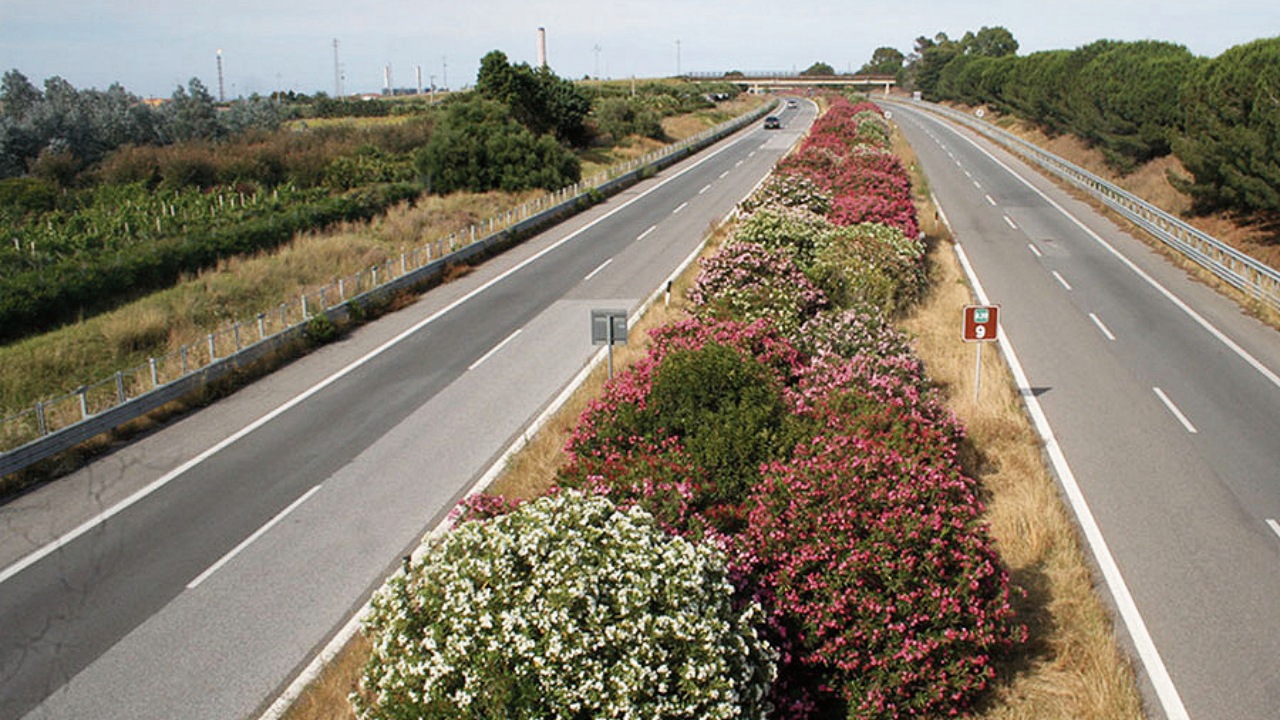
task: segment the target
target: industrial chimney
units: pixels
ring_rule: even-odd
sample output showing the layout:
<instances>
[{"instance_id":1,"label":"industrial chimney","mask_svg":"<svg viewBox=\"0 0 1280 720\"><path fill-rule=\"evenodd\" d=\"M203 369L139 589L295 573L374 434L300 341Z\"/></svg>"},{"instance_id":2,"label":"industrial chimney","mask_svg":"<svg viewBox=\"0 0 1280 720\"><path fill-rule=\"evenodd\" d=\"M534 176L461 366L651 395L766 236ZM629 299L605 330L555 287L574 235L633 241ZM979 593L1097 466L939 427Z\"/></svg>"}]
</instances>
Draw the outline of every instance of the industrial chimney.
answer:
<instances>
[{"instance_id":1,"label":"industrial chimney","mask_svg":"<svg viewBox=\"0 0 1280 720\"><path fill-rule=\"evenodd\" d=\"M539 68L546 68L548 65L547 60L546 37L545 28L539 27L537 31L537 64Z\"/></svg>"}]
</instances>

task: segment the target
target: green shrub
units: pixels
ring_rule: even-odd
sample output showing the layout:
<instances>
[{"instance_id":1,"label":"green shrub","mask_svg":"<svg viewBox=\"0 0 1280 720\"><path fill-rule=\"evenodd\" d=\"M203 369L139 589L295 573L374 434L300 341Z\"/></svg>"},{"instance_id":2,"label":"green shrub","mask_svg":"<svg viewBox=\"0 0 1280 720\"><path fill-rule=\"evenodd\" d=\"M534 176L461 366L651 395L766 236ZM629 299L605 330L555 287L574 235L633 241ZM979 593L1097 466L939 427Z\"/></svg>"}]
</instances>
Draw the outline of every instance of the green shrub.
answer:
<instances>
[{"instance_id":1,"label":"green shrub","mask_svg":"<svg viewBox=\"0 0 1280 720\"><path fill-rule=\"evenodd\" d=\"M539 499L491 520L463 522L403 575L398 575L376 594L364 625L374 647L353 701L361 718L447 720L625 718L764 718L774 656L754 628L763 615L754 602L740 608L725 571L726 559L718 549L664 534L643 509L617 510L607 499L568 492Z\"/></svg>"}]
</instances>

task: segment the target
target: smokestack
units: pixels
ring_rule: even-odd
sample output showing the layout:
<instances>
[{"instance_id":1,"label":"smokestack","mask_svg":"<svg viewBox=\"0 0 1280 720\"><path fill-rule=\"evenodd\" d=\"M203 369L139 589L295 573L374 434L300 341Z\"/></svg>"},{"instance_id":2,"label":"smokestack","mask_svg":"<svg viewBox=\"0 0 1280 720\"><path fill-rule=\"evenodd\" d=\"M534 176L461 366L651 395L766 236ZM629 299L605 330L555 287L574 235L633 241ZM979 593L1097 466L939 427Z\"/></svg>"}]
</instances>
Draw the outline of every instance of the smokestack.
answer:
<instances>
[{"instance_id":1,"label":"smokestack","mask_svg":"<svg viewBox=\"0 0 1280 720\"><path fill-rule=\"evenodd\" d=\"M224 76L223 69L222 50L218 49L216 54L219 95L219 102L225 102Z\"/></svg>"},{"instance_id":2,"label":"smokestack","mask_svg":"<svg viewBox=\"0 0 1280 720\"><path fill-rule=\"evenodd\" d=\"M415 69L417 85L417 94L422 96L423 92L423 76L422 69L421 65L416 65Z\"/></svg>"},{"instance_id":3,"label":"smokestack","mask_svg":"<svg viewBox=\"0 0 1280 720\"><path fill-rule=\"evenodd\" d=\"M388 96L393 95L391 65L387 63L384 67L384 83L385 89L384 94Z\"/></svg>"},{"instance_id":4,"label":"smokestack","mask_svg":"<svg viewBox=\"0 0 1280 720\"><path fill-rule=\"evenodd\" d=\"M548 65L547 60L546 37L545 28L539 27L537 31L537 63L539 68L546 68Z\"/></svg>"}]
</instances>

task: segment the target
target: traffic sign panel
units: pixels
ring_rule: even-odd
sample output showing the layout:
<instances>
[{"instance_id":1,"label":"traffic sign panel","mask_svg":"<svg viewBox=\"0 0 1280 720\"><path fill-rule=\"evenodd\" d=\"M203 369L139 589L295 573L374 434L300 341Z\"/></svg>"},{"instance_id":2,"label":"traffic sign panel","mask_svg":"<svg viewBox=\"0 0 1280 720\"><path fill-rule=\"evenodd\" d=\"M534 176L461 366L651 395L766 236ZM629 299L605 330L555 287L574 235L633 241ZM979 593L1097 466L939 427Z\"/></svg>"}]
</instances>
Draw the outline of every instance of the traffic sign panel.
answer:
<instances>
[{"instance_id":1,"label":"traffic sign panel","mask_svg":"<svg viewBox=\"0 0 1280 720\"><path fill-rule=\"evenodd\" d=\"M964 307L964 315L962 337L965 342L981 342L994 341L998 339L998 323L999 305L969 305Z\"/></svg>"}]
</instances>

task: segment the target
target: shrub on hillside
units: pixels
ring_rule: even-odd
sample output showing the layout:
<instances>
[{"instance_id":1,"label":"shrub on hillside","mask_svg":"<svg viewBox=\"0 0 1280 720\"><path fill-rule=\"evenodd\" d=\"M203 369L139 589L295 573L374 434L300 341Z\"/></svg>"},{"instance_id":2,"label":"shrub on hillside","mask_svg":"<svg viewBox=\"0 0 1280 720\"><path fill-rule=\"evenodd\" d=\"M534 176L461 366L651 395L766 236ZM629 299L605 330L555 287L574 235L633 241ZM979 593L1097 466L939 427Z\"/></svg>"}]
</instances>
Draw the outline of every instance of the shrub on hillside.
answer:
<instances>
[{"instance_id":1,"label":"shrub on hillside","mask_svg":"<svg viewBox=\"0 0 1280 720\"><path fill-rule=\"evenodd\" d=\"M581 177L578 159L549 135L536 135L516 121L506 107L493 101L472 98L451 103L428 143L416 155L418 171L426 177L433 193L444 194L459 190L482 192L493 190L516 191L536 188L555 189L574 183Z\"/></svg>"},{"instance_id":2,"label":"shrub on hillside","mask_svg":"<svg viewBox=\"0 0 1280 720\"><path fill-rule=\"evenodd\" d=\"M607 499L567 492L526 503L505 516L460 524L405 574L394 577L374 598L365 626L373 648L354 702L361 718L396 718L656 718L764 718L774 655L754 629L762 615L758 605L736 602L720 550L663 533L643 509L617 510Z\"/></svg>"}]
</instances>

